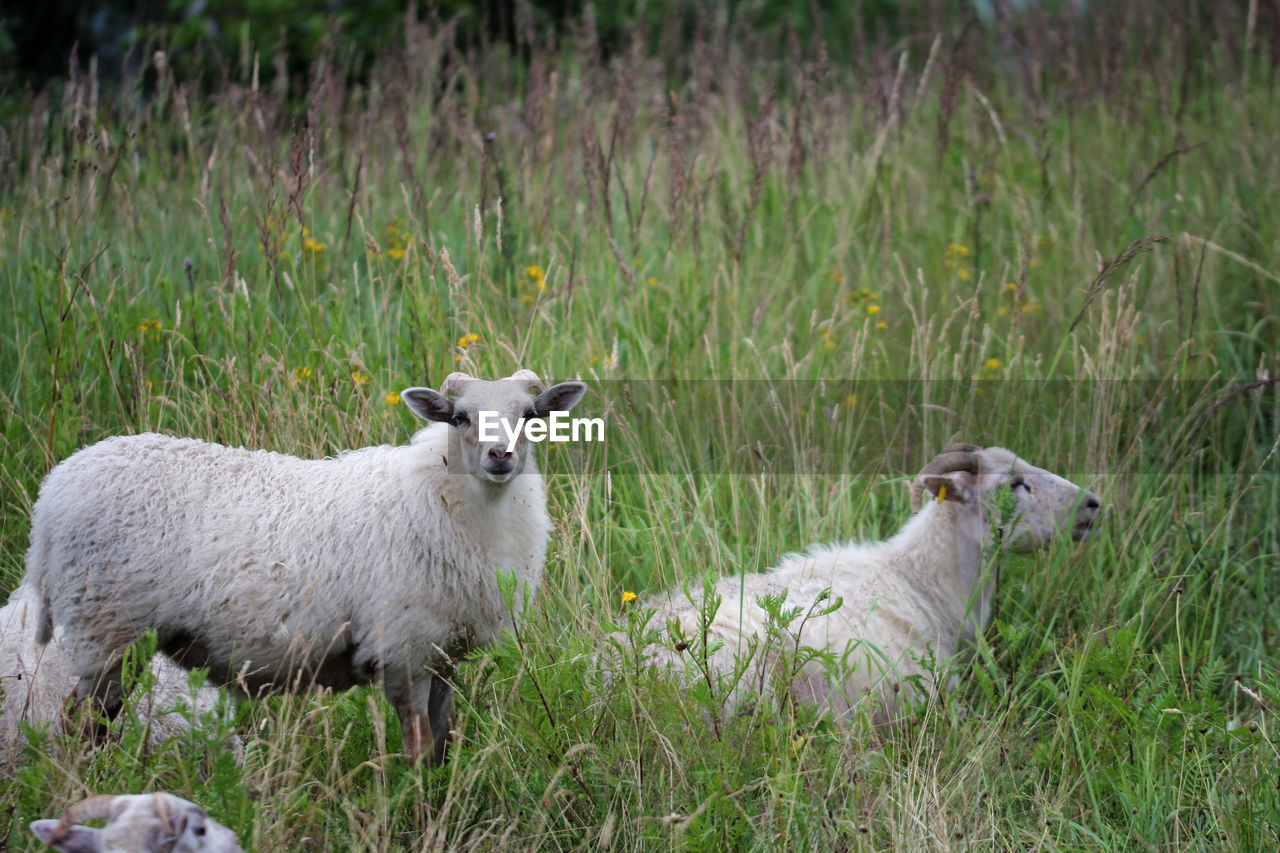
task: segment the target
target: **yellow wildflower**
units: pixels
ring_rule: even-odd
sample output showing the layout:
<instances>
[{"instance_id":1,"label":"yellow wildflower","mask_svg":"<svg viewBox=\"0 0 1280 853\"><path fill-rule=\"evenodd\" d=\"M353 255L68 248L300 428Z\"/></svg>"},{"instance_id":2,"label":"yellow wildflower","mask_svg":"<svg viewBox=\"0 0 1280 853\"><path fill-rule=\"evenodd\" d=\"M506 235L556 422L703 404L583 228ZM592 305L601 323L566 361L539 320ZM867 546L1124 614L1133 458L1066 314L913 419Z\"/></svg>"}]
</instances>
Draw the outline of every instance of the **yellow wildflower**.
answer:
<instances>
[{"instance_id":1,"label":"yellow wildflower","mask_svg":"<svg viewBox=\"0 0 1280 853\"><path fill-rule=\"evenodd\" d=\"M364 384L368 382L370 378L368 374L364 373L357 369L351 372L351 379L357 384Z\"/></svg>"},{"instance_id":2,"label":"yellow wildflower","mask_svg":"<svg viewBox=\"0 0 1280 853\"><path fill-rule=\"evenodd\" d=\"M138 332L152 340L158 340L160 337L160 332L163 327L161 321L153 319L145 319L138 325Z\"/></svg>"},{"instance_id":3,"label":"yellow wildflower","mask_svg":"<svg viewBox=\"0 0 1280 853\"><path fill-rule=\"evenodd\" d=\"M999 359L993 357L988 359L984 364L982 368L984 372L993 372L999 369L1003 365Z\"/></svg>"},{"instance_id":4,"label":"yellow wildflower","mask_svg":"<svg viewBox=\"0 0 1280 853\"><path fill-rule=\"evenodd\" d=\"M659 279L655 277L648 277L647 282L648 286L653 287L659 285Z\"/></svg>"},{"instance_id":5,"label":"yellow wildflower","mask_svg":"<svg viewBox=\"0 0 1280 853\"><path fill-rule=\"evenodd\" d=\"M957 276L961 279L966 281L970 280L971 276L970 271L966 268L962 267L957 270Z\"/></svg>"},{"instance_id":6,"label":"yellow wildflower","mask_svg":"<svg viewBox=\"0 0 1280 853\"><path fill-rule=\"evenodd\" d=\"M404 259L411 247L412 235L401 230L398 220L394 220L386 227L387 243L386 254L391 258L398 261Z\"/></svg>"},{"instance_id":7,"label":"yellow wildflower","mask_svg":"<svg viewBox=\"0 0 1280 853\"><path fill-rule=\"evenodd\" d=\"M398 406L401 402L401 398L399 393L393 391L384 396L384 402L389 406Z\"/></svg>"},{"instance_id":8,"label":"yellow wildflower","mask_svg":"<svg viewBox=\"0 0 1280 853\"><path fill-rule=\"evenodd\" d=\"M624 607L629 604L636 601L638 598L637 594L631 591L623 591L621 598L621 603Z\"/></svg>"},{"instance_id":9,"label":"yellow wildflower","mask_svg":"<svg viewBox=\"0 0 1280 853\"><path fill-rule=\"evenodd\" d=\"M457 346L460 348L465 349L476 343L480 340L480 336L475 333L468 333L460 337L457 342Z\"/></svg>"},{"instance_id":10,"label":"yellow wildflower","mask_svg":"<svg viewBox=\"0 0 1280 853\"><path fill-rule=\"evenodd\" d=\"M1019 289L1017 283L1013 282L1007 282L1004 286L1003 291L1010 293L1014 293Z\"/></svg>"},{"instance_id":11,"label":"yellow wildflower","mask_svg":"<svg viewBox=\"0 0 1280 853\"><path fill-rule=\"evenodd\" d=\"M879 321L875 327L878 331L884 331L888 329L888 324L884 321Z\"/></svg>"},{"instance_id":12,"label":"yellow wildflower","mask_svg":"<svg viewBox=\"0 0 1280 853\"><path fill-rule=\"evenodd\" d=\"M314 254L319 254L325 251L327 244L315 240L309 236L304 238L303 249Z\"/></svg>"},{"instance_id":13,"label":"yellow wildflower","mask_svg":"<svg viewBox=\"0 0 1280 853\"><path fill-rule=\"evenodd\" d=\"M836 285L842 284L846 281L845 277L841 271L835 268L827 269L827 277Z\"/></svg>"},{"instance_id":14,"label":"yellow wildflower","mask_svg":"<svg viewBox=\"0 0 1280 853\"><path fill-rule=\"evenodd\" d=\"M879 305L875 304L867 306L867 314L873 316L879 314L881 309Z\"/></svg>"},{"instance_id":15,"label":"yellow wildflower","mask_svg":"<svg viewBox=\"0 0 1280 853\"><path fill-rule=\"evenodd\" d=\"M306 367L297 367L292 372L294 384L298 384L311 378L312 372L310 368Z\"/></svg>"},{"instance_id":16,"label":"yellow wildflower","mask_svg":"<svg viewBox=\"0 0 1280 853\"><path fill-rule=\"evenodd\" d=\"M542 292L546 290L545 271L543 267L536 265L531 265L526 267L524 271L526 278L530 280L538 292Z\"/></svg>"}]
</instances>

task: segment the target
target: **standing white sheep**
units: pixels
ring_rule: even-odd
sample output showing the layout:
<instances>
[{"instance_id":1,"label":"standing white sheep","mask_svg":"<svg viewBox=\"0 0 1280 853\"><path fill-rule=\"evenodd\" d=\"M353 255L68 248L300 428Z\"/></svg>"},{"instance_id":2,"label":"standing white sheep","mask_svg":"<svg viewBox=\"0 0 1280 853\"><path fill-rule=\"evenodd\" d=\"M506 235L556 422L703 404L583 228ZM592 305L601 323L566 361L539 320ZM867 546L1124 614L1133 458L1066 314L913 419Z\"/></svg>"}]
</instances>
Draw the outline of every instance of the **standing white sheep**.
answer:
<instances>
[{"instance_id":1,"label":"standing white sheep","mask_svg":"<svg viewBox=\"0 0 1280 853\"><path fill-rule=\"evenodd\" d=\"M1000 533L1004 544L1020 551L1043 547L1059 532L1078 540L1088 535L1101 505L1097 497L1059 476L1028 464L1004 448L960 444L951 446L925 466L910 486L913 516L894 537L882 542L817 545L802 553L786 555L780 565L764 573L722 578L714 591L723 600L708 621L703 645L704 606L683 593L669 593L654 601L651 625L669 630L673 642L651 645L643 651L654 662L690 676L741 674L725 697L725 710L731 713L748 699L782 690L840 718L868 693L876 693L873 717L879 725L896 717L899 691L912 676L920 676L929 697L937 691L928 659L945 663L961 642L973 639L987 624L994 585L983 573L983 550L992 535L991 502L998 490L1011 490L1016 503L1015 521ZM784 609L800 607L800 615L779 628L788 649L805 647L834 655L839 677L829 677L830 665L816 658L802 662L797 671L779 672L778 648L765 645L771 618L760 599L785 595ZM927 492L938 497L921 507L921 496Z\"/></svg>"},{"instance_id":2,"label":"standing white sheep","mask_svg":"<svg viewBox=\"0 0 1280 853\"><path fill-rule=\"evenodd\" d=\"M97 795L70 806L60 820L44 819L33 821L29 828L41 841L65 853L244 853L237 838L231 830L208 817L200 806L166 792L138 795ZM94 829L77 822L86 820L105 820L106 826Z\"/></svg>"},{"instance_id":3,"label":"standing white sheep","mask_svg":"<svg viewBox=\"0 0 1280 853\"><path fill-rule=\"evenodd\" d=\"M21 585L11 595L7 604L0 611L0 692L4 693L0 711L0 769L14 765L25 739L20 724L46 725L53 732L62 731L67 702L74 694L77 680L58 628L49 644L36 643L39 596L33 588ZM149 743L156 746L188 729L191 717L201 717L217 709L218 690L206 685L193 695L189 687L188 673L161 654L156 654L149 663L154 686L142 698L138 714L148 722ZM244 752L239 738L233 735L227 744L239 757ZM182 702L190 708L190 716L174 710Z\"/></svg>"},{"instance_id":4,"label":"standing white sheep","mask_svg":"<svg viewBox=\"0 0 1280 853\"><path fill-rule=\"evenodd\" d=\"M587 389L578 381L546 387L532 371L522 370L505 380L483 381L455 372L439 389L409 388L400 396L416 415L437 423L418 432L409 445L369 447L318 461L153 434L111 438L79 451L51 470L33 509L26 582L43 593L42 642L59 623L78 678L77 697L93 697L109 715L119 709L121 653L147 627L157 631L160 649L184 667L208 667L211 680L251 693L380 683L399 716L409 759L438 762L443 754L453 693L446 679L454 661L473 648L493 643L510 621L498 584L498 574L513 573L519 586L530 593L539 582L551 527L541 478L523 432L510 450L502 428L498 440L480 440L480 412L490 413L509 424L571 409Z\"/></svg>"}]
</instances>

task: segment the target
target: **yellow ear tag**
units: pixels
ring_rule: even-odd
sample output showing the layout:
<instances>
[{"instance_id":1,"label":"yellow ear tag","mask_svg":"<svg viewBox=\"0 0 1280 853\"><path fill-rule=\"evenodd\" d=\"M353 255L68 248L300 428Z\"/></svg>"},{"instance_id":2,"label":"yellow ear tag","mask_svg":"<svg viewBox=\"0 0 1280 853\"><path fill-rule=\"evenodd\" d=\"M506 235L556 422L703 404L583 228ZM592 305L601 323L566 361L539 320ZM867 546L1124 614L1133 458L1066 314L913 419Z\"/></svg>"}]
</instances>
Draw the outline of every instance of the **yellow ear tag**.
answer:
<instances>
[{"instance_id":1,"label":"yellow ear tag","mask_svg":"<svg viewBox=\"0 0 1280 853\"><path fill-rule=\"evenodd\" d=\"M939 488L937 495L937 502L940 503L944 502L946 496L947 490L946 485L942 484Z\"/></svg>"}]
</instances>

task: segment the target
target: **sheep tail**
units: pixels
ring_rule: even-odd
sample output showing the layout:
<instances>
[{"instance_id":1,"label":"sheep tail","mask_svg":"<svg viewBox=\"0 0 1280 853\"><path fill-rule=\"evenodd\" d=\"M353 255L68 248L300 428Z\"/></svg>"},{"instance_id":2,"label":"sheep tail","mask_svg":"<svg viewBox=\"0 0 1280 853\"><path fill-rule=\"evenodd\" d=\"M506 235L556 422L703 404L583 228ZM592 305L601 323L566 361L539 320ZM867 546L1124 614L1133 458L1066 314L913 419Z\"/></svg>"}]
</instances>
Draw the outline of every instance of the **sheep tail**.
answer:
<instances>
[{"instance_id":1,"label":"sheep tail","mask_svg":"<svg viewBox=\"0 0 1280 853\"><path fill-rule=\"evenodd\" d=\"M36 642L42 646L47 645L53 637L53 616L49 594L45 579L48 557L48 536L43 533L38 534L33 524L31 545L25 557L26 569L26 576L23 581L27 591L26 597L34 600L34 616L36 624Z\"/></svg>"},{"instance_id":2,"label":"sheep tail","mask_svg":"<svg viewBox=\"0 0 1280 853\"><path fill-rule=\"evenodd\" d=\"M51 641L53 634L53 621L51 603L46 592L41 589L38 610L36 616L37 626L36 641L42 646L46 645Z\"/></svg>"}]
</instances>

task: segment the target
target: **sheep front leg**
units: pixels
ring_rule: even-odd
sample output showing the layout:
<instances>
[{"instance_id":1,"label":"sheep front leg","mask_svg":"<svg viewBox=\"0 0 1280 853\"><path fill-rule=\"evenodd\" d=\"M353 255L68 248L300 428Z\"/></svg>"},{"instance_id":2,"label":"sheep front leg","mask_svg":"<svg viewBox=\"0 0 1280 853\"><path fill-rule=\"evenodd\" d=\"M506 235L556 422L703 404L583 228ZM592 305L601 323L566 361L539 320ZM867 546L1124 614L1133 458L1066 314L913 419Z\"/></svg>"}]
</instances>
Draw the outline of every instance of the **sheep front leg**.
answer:
<instances>
[{"instance_id":1,"label":"sheep front leg","mask_svg":"<svg viewBox=\"0 0 1280 853\"><path fill-rule=\"evenodd\" d=\"M453 709L453 687L442 675L435 675L432 679L428 710L431 728L434 737L433 748L434 763L442 763L450 732L450 725Z\"/></svg>"},{"instance_id":2,"label":"sheep front leg","mask_svg":"<svg viewBox=\"0 0 1280 853\"><path fill-rule=\"evenodd\" d=\"M402 729L402 740L411 765L423 760L428 767L439 765L442 761L449 731L449 723L453 706L453 689L446 679L440 675L428 674L414 681L406 695L393 701Z\"/></svg>"}]
</instances>

